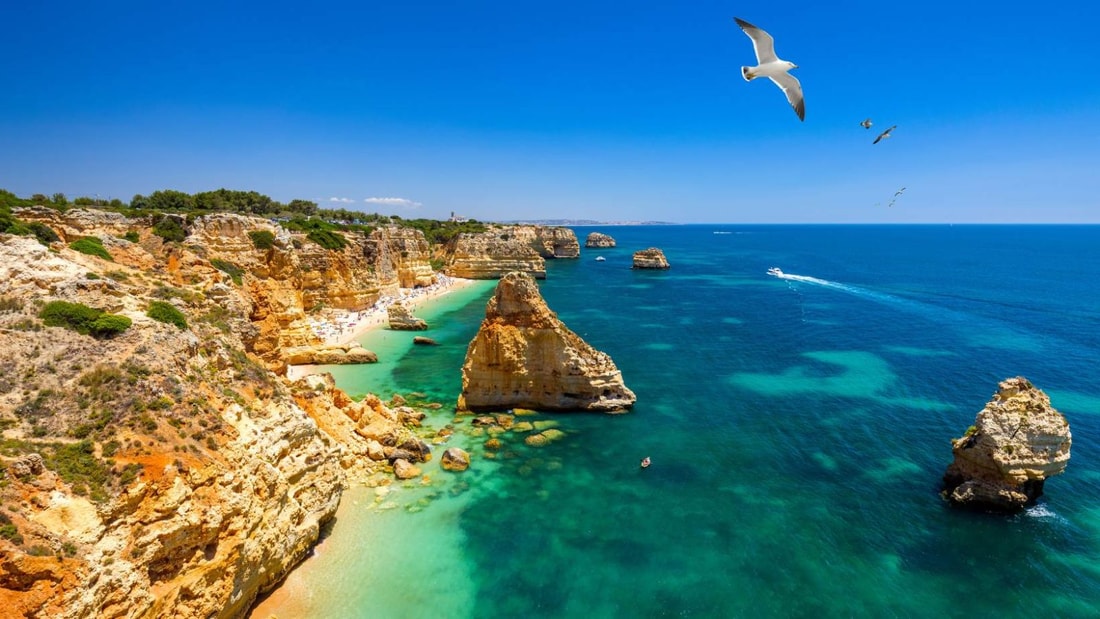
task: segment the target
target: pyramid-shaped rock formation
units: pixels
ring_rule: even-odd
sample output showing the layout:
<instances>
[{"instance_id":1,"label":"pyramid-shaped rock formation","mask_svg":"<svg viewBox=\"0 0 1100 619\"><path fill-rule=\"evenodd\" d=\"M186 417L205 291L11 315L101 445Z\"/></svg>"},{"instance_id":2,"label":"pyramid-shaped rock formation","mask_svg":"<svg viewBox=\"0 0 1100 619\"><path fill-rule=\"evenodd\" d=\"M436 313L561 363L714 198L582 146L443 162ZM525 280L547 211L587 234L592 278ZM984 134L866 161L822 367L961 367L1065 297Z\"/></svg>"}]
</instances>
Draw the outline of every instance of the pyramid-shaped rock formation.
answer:
<instances>
[{"instance_id":1,"label":"pyramid-shaped rock formation","mask_svg":"<svg viewBox=\"0 0 1100 619\"><path fill-rule=\"evenodd\" d=\"M595 349L566 327L548 307L540 293L534 277L526 273L512 272L502 277L486 309L486 316L477 334L469 345L463 369L463 387L458 409L475 411L498 410L516 407L544 410L575 411L625 412L636 400L636 395L625 386L621 373L609 355Z\"/></svg>"}]
</instances>

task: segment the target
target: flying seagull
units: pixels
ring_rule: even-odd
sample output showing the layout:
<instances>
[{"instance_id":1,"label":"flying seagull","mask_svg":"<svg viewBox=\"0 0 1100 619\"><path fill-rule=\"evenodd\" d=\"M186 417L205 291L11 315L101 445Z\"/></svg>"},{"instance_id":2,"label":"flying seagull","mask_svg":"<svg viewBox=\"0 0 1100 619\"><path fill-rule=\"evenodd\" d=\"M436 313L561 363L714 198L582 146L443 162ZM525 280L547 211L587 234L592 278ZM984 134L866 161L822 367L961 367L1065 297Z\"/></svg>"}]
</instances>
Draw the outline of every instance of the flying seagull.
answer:
<instances>
[{"instance_id":1,"label":"flying seagull","mask_svg":"<svg viewBox=\"0 0 1100 619\"><path fill-rule=\"evenodd\" d=\"M882 139L891 137L890 134L896 127L896 124L887 129L877 136L873 143L874 144L879 143Z\"/></svg>"},{"instance_id":2,"label":"flying seagull","mask_svg":"<svg viewBox=\"0 0 1100 619\"><path fill-rule=\"evenodd\" d=\"M752 41L758 65L754 67L742 66L742 73L745 80L750 81L758 77L767 77L783 90L790 104L800 119L804 121L805 109L801 85L796 78L787 72L791 69L799 68L794 63L779 59L774 50L774 40L768 33L739 18L735 17L735 21Z\"/></svg>"},{"instance_id":3,"label":"flying seagull","mask_svg":"<svg viewBox=\"0 0 1100 619\"><path fill-rule=\"evenodd\" d=\"M860 123L860 124L863 128L868 129L873 125L871 118L867 118Z\"/></svg>"},{"instance_id":4,"label":"flying seagull","mask_svg":"<svg viewBox=\"0 0 1100 619\"><path fill-rule=\"evenodd\" d=\"M906 189L904 186L897 191L895 193L888 205L888 207L892 207L896 201L898 197L902 195L902 194Z\"/></svg>"}]
</instances>

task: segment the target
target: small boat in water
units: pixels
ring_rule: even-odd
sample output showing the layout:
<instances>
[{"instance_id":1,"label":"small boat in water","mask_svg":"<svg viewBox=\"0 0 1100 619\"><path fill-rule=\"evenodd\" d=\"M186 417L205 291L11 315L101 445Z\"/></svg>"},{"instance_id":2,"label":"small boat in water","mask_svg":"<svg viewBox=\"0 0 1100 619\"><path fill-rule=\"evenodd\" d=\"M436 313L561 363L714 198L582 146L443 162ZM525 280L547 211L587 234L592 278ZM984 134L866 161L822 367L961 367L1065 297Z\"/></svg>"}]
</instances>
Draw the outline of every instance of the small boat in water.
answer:
<instances>
[{"instance_id":1,"label":"small boat in water","mask_svg":"<svg viewBox=\"0 0 1100 619\"><path fill-rule=\"evenodd\" d=\"M602 256L598 256L594 259L597 261L605 261L605 258Z\"/></svg>"},{"instance_id":2,"label":"small boat in water","mask_svg":"<svg viewBox=\"0 0 1100 619\"><path fill-rule=\"evenodd\" d=\"M781 277L783 273L780 268L776 267L772 267L767 270L767 274L772 276Z\"/></svg>"}]
</instances>

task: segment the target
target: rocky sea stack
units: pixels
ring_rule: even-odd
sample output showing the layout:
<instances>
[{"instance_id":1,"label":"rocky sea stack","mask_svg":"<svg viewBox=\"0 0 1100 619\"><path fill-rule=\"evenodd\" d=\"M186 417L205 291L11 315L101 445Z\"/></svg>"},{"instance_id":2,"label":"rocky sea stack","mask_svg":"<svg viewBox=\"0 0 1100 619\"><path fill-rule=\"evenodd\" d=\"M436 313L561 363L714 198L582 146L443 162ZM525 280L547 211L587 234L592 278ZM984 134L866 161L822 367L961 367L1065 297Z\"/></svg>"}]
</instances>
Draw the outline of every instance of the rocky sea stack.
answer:
<instances>
[{"instance_id":1,"label":"rocky sea stack","mask_svg":"<svg viewBox=\"0 0 1100 619\"><path fill-rule=\"evenodd\" d=\"M514 272L503 276L487 306L485 318L478 333L469 345L463 369L463 388L458 404L460 410L483 411L518 407L542 410L624 412L632 406L637 396L624 385L621 373L608 355L593 348L563 324L546 304L533 277L529 274Z\"/></svg>"},{"instance_id":2,"label":"rocky sea stack","mask_svg":"<svg viewBox=\"0 0 1100 619\"><path fill-rule=\"evenodd\" d=\"M585 243L585 248L612 248L616 246L616 241L611 236L598 232L592 232L587 235Z\"/></svg>"},{"instance_id":3,"label":"rocky sea stack","mask_svg":"<svg viewBox=\"0 0 1100 619\"><path fill-rule=\"evenodd\" d=\"M413 315L411 310L403 301L397 301L388 306L387 310L388 314L388 325L391 330L406 330L413 331L426 330L428 327L426 321Z\"/></svg>"},{"instance_id":4,"label":"rocky sea stack","mask_svg":"<svg viewBox=\"0 0 1100 619\"><path fill-rule=\"evenodd\" d=\"M1002 381L992 399L978 415L975 422L961 438L953 440L954 462L948 467L944 477L944 496L955 504L982 509L1013 512L1019 510L1042 494L1045 480L1064 471L1070 457L1071 437L1069 425L1064 416L1052 407L1048 396L1022 376Z\"/></svg>"},{"instance_id":5,"label":"rocky sea stack","mask_svg":"<svg viewBox=\"0 0 1100 619\"><path fill-rule=\"evenodd\" d=\"M633 254L633 268L638 269L656 269L661 270L671 268L662 250L655 248L649 248L647 249L638 251Z\"/></svg>"}]
</instances>

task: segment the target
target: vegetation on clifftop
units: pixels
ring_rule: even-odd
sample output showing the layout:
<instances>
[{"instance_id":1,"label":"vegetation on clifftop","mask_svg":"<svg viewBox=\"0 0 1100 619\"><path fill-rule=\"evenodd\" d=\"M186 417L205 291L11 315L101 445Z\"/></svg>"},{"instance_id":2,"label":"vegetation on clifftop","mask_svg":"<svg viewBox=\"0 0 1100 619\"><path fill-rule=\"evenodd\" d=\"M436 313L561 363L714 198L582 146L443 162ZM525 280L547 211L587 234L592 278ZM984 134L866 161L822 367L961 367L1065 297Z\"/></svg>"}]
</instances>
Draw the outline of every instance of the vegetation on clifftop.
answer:
<instances>
[{"instance_id":1,"label":"vegetation on clifftop","mask_svg":"<svg viewBox=\"0 0 1100 619\"><path fill-rule=\"evenodd\" d=\"M74 250L85 254L99 257L112 262L113 258L103 245L102 240L96 237L85 237L70 243L69 247Z\"/></svg>"},{"instance_id":2,"label":"vegetation on clifftop","mask_svg":"<svg viewBox=\"0 0 1100 619\"><path fill-rule=\"evenodd\" d=\"M130 327L132 323L131 319L125 316L110 314L80 303L72 303L64 301L53 301L46 304L40 312L39 316L46 326L57 326L67 328L82 334L89 335L99 338L108 338L123 332Z\"/></svg>"},{"instance_id":3,"label":"vegetation on clifftop","mask_svg":"<svg viewBox=\"0 0 1100 619\"><path fill-rule=\"evenodd\" d=\"M311 241L329 250L340 250L348 243L342 233L367 235L380 225L396 225L420 230L431 245L443 244L463 232L485 232L487 226L475 220L456 221L425 219L405 219L397 215L386 215L346 209L321 209L314 201L295 199L285 204L254 191L222 189L191 194L174 190L159 190L147 195L136 194L127 205L116 199L110 201L83 197L70 201L61 193L51 198L39 193L26 200L0 188L0 232L31 234L26 224L13 217L10 212L11 207L43 206L63 210L74 206L98 208L119 212L131 217L163 215L154 226L153 233L169 241L182 242L188 233L181 220L191 221L197 216L218 212L225 212L266 217L277 220L287 230L305 233ZM251 239L256 249L270 249L275 241L262 234Z\"/></svg>"}]
</instances>

